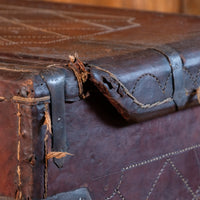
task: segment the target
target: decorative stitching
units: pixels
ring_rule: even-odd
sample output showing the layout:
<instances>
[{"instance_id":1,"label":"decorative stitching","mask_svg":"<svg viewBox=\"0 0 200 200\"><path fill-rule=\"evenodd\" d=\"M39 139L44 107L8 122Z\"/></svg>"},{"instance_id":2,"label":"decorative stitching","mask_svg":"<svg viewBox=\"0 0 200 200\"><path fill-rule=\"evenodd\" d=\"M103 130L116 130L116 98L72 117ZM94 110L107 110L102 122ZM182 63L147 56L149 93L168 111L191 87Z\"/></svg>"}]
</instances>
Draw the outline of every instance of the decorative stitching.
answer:
<instances>
[{"instance_id":1,"label":"decorative stitching","mask_svg":"<svg viewBox=\"0 0 200 200\"><path fill-rule=\"evenodd\" d=\"M164 101L158 101L152 104L144 104L138 100L137 99L137 98L133 96L134 93L137 87L138 82L143 78L147 76L149 76L156 80L156 83L157 81L159 87L162 91L162 93L164 93L167 87L167 84L169 80L172 75L172 73L170 72L165 83L163 87L159 79L154 74L148 73L144 74L137 78L136 82L135 83L131 94L128 90L121 82L116 76L109 71L97 66L93 65L90 66L94 67L97 68L97 69L107 73L118 83L127 95L128 96L132 99L134 103L135 103L142 108L150 108L161 105L165 103L167 103L173 101L173 98L171 97L168 98L163 100ZM192 81L193 81L193 85L197 85L197 81L199 77L200 73L200 69L199 69L197 74L196 74L194 79L193 75L189 72L190 71L185 69L187 68L183 68L184 71L187 72L187 73ZM186 95L190 95L192 94L188 94Z\"/></svg>"},{"instance_id":2,"label":"decorative stitching","mask_svg":"<svg viewBox=\"0 0 200 200\"><path fill-rule=\"evenodd\" d=\"M18 184L17 182L18 186L18 189L16 195L16 200L21 200L22 198L22 193L21 186L22 188L21 175L20 159L21 145L21 140L20 142L21 134L21 117L20 108L20 104L17 104L17 109L18 125L18 137L17 152L17 162L18 160L17 168Z\"/></svg>"},{"instance_id":3,"label":"decorative stitching","mask_svg":"<svg viewBox=\"0 0 200 200\"><path fill-rule=\"evenodd\" d=\"M200 193L199 195L200 191L200 186L198 186L198 188L195 192L195 197L191 200L200 200Z\"/></svg>"},{"instance_id":4,"label":"decorative stitching","mask_svg":"<svg viewBox=\"0 0 200 200\"><path fill-rule=\"evenodd\" d=\"M28 42L24 41L18 42L14 41L6 42L1 42L0 45L3 46L7 46L21 44L49 44L61 42L66 40L75 39L82 39L94 36L97 36L109 33L120 31L128 29L133 28L140 26L139 24L135 24L133 25L121 27L115 29L104 31L102 31L95 33L88 34L84 35L76 36L72 36L62 35L64 36L60 39L51 41L26 41ZM53 33L52 30L51 32ZM45 28L44 30L46 30Z\"/></svg>"},{"instance_id":5,"label":"decorative stitching","mask_svg":"<svg viewBox=\"0 0 200 200\"><path fill-rule=\"evenodd\" d=\"M168 153L155 157L152 158L148 160L143 161L138 163L132 164L122 169L124 171L126 171L133 168L141 166L157 161L173 156L185 153L186 152L199 148L200 148L200 144L196 144L198 145L194 145L183 149Z\"/></svg>"},{"instance_id":6,"label":"decorative stitching","mask_svg":"<svg viewBox=\"0 0 200 200\"><path fill-rule=\"evenodd\" d=\"M34 41L27 41L13 42L15 41L11 42L5 42L7 43L1 42L0 44L1 46L5 46L18 45L33 44L47 44L45 45L50 44L61 42L67 40L64 38L62 39L53 40L49 41L36 41L38 42Z\"/></svg>"},{"instance_id":7,"label":"decorative stitching","mask_svg":"<svg viewBox=\"0 0 200 200\"><path fill-rule=\"evenodd\" d=\"M120 198L120 200L126 200L124 196L122 194L117 188L116 191L116 195L117 193Z\"/></svg>"},{"instance_id":8,"label":"decorative stitching","mask_svg":"<svg viewBox=\"0 0 200 200\"><path fill-rule=\"evenodd\" d=\"M120 22L118 21L125 22L123 21L127 22L129 22L124 19L119 19L121 18L117 19L90 19L87 21L98 22ZM136 19L134 18L133 18L134 20Z\"/></svg>"},{"instance_id":9,"label":"decorative stitching","mask_svg":"<svg viewBox=\"0 0 200 200\"><path fill-rule=\"evenodd\" d=\"M49 28L44 29L43 27L38 27L28 24L24 23L23 21L35 22L35 20L20 20L15 18L9 19L5 17L0 16L1 21L6 21L15 25L20 26L21 26L27 30L31 30L40 31L58 36L61 39L50 41L23 41L19 42L13 41L8 41L4 38L2 36L2 40L6 42L4 42L0 43L0 45L5 46L15 45L34 44L51 44L60 42L65 40L74 39L81 39L104 34L113 32L120 31L136 27L141 25L134 22L135 18L131 17L123 16L105 15L90 13L71 12L67 11L59 11L61 10L56 11L47 9L43 9L26 7L14 6L10 6L10 8L12 8L19 9L23 15L27 10L31 11L27 13L36 13L40 12L43 14L48 14L55 15L59 17L65 19L58 19L62 22L81 23L88 25L98 27L95 29L94 27L93 30L97 31L97 29L98 28L100 28L104 30L99 32L83 35L77 36L70 36L59 33L51 30L60 30L55 28L53 29L47 29ZM117 28L113 28L104 24L99 24L94 22L113 22L117 21L126 22L128 25L121 26ZM84 16L90 16L107 17L112 19L81 19L73 17L71 17L75 15L83 17ZM32 38L36 38L33 36L20 36L22 37L14 36L9 36L9 38L28 38L26 39ZM45 20L45 26L49 22ZM51 22L52 26L56 25ZM1 5L2 8L6 5ZM81 28L81 30L86 30L83 28ZM11 29L11 26L7 28ZM40 35L36 37L40 38ZM92 30L88 28L87 30ZM50 38L46 36L45 38Z\"/></svg>"},{"instance_id":10,"label":"decorative stitching","mask_svg":"<svg viewBox=\"0 0 200 200\"><path fill-rule=\"evenodd\" d=\"M122 16L114 15L104 14L90 13L88 12L86 13L74 11L56 10L56 11L54 10L35 7L29 7L21 6L0 4L0 8L1 7L5 9L15 9L14 11L16 11L16 9L20 11L23 13L27 13L25 12L29 13L27 14L34 13L38 14L39 12L43 14L49 14L53 15L60 16L60 14L77 15L82 16L80 17L86 16L90 16L95 17L93 16L100 17L104 17L120 19L127 19L127 16ZM12 11L14 10L10 10Z\"/></svg>"},{"instance_id":11,"label":"decorative stitching","mask_svg":"<svg viewBox=\"0 0 200 200\"><path fill-rule=\"evenodd\" d=\"M113 28L104 24L101 24L95 23L89 20L82 19L78 19L71 16L62 15L62 17L70 19L75 22L84 23L85 24L94 26L100 28L98 27L103 28L106 30L109 31L115 30Z\"/></svg>"},{"instance_id":12,"label":"decorative stitching","mask_svg":"<svg viewBox=\"0 0 200 200\"><path fill-rule=\"evenodd\" d=\"M2 36L0 36L0 39L6 42L13 42L11 40L7 39Z\"/></svg>"},{"instance_id":13,"label":"decorative stitching","mask_svg":"<svg viewBox=\"0 0 200 200\"><path fill-rule=\"evenodd\" d=\"M32 30L44 32L50 34L52 34L58 36L62 38L68 39L69 37L65 35L55 32L49 31L45 29L41 28L26 24L22 23L19 19L10 19L0 16L0 20L5 21L9 23L16 24L14 25L19 25L25 27L26 27Z\"/></svg>"},{"instance_id":14,"label":"decorative stitching","mask_svg":"<svg viewBox=\"0 0 200 200\"><path fill-rule=\"evenodd\" d=\"M191 146L183 149L171 152L155 157L154 157L150 159L146 160L133 164L130 165L121 169L121 174L120 179L117 185L113 191L113 192L109 197L103 198L106 200L111 200L116 195L116 191L119 190L121 185L123 181L124 175L125 172L134 168L139 167L150 164L154 162L162 160L167 158L174 157L187 152L195 149L200 148L200 144L196 144L196 145Z\"/></svg>"},{"instance_id":15,"label":"decorative stitching","mask_svg":"<svg viewBox=\"0 0 200 200\"><path fill-rule=\"evenodd\" d=\"M45 39L54 38L58 38L58 36L50 35L22 35L24 36L20 35L3 35L1 36L5 38L16 39Z\"/></svg>"},{"instance_id":16,"label":"decorative stitching","mask_svg":"<svg viewBox=\"0 0 200 200\"><path fill-rule=\"evenodd\" d=\"M167 84L169 80L172 75L171 71L168 76L166 81L165 82L163 87L160 81L157 76L154 76L156 75L150 73L146 73L137 78L137 79L134 85L132 92L133 95L134 93L136 88L139 81L143 78L147 76L149 76L156 80L156 83L157 81L159 87L162 91L162 93L166 93L165 92L167 85Z\"/></svg>"},{"instance_id":17,"label":"decorative stitching","mask_svg":"<svg viewBox=\"0 0 200 200\"><path fill-rule=\"evenodd\" d=\"M47 27L46 28L47 30L62 31L60 30L64 31L68 30L79 31L95 31L97 30L96 26L95 28L91 27L86 27L82 28L78 27ZM27 30L25 31L29 30L30 32L30 29L26 27L16 27L12 26L10 27L6 27L0 26L0 30L20 30L18 31L22 30L21 31ZM50 25L48 26L53 26L51 25L55 26L57 24L50 24L48 22L45 22L46 27L48 24ZM58 22L57 20L56 23ZM100 27L99 29L101 29Z\"/></svg>"},{"instance_id":18,"label":"decorative stitching","mask_svg":"<svg viewBox=\"0 0 200 200\"><path fill-rule=\"evenodd\" d=\"M126 22L131 24L133 20L134 20L136 19L132 17L130 18L124 18L120 19L122 18L111 19L106 19L103 15L104 19L86 19L87 21L92 22L120 22L118 21L122 22ZM55 25L58 21L59 20L59 22L64 23L72 22L71 19L68 18L68 15L64 15L62 16L66 19L61 19L56 20L54 19L48 20L50 19L44 19L43 23L47 22L51 22L52 23L51 25L55 23ZM28 19L24 19L20 21L32 23L36 21L33 19L32 19L26 18ZM27 14L23 11L18 11L17 15L18 14L20 13L23 14ZM14 11L10 11L10 10L6 12L9 14L12 12L13 15L14 13ZM84 19L75 18L73 19L82 20L86 20ZM4 12L0 11L0 14L4 14ZM34 12L30 14L36 14ZM111 17L112 18L112 15L110 15ZM30 13L30 12L28 13L29 15Z\"/></svg>"},{"instance_id":19,"label":"decorative stitching","mask_svg":"<svg viewBox=\"0 0 200 200\"><path fill-rule=\"evenodd\" d=\"M168 163L167 160L163 165L156 178L154 181L152 186L146 198L146 200L149 200L149 196L150 197L158 182L160 178L160 177L163 173Z\"/></svg>"},{"instance_id":20,"label":"decorative stitching","mask_svg":"<svg viewBox=\"0 0 200 200\"><path fill-rule=\"evenodd\" d=\"M124 172L122 171L121 170L121 175L118 183L116 187L113 192L109 197L105 198L105 200L110 200L117 194L117 190L118 192L120 188L123 181L124 176Z\"/></svg>"},{"instance_id":21,"label":"decorative stitching","mask_svg":"<svg viewBox=\"0 0 200 200\"><path fill-rule=\"evenodd\" d=\"M195 193L197 194L200 193L200 186L198 186L198 188Z\"/></svg>"},{"instance_id":22,"label":"decorative stitching","mask_svg":"<svg viewBox=\"0 0 200 200\"><path fill-rule=\"evenodd\" d=\"M195 76L185 67L183 67L183 71L187 73L185 74L188 74L190 79L193 81L193 86L196 87L197 87L197 82L199 78L200 72L200 68L198 71Z\"/></svg>"},{"instance_id":23,"label":"decorative stitching","mask_svg":"<svg viewBox=\"0 0 200 200\"><path fill-rule=\"evenodd\" d=\"M187 189L193 197L194 199L196 197L195 193L193 191L190 186L188 182L188 180L186 180L186 179L177 168L174 163L169 157L167 160L167 161L171 166L176 173L177 175L182 181Z\"/></svg>"},{"instance_id":24,"label":"decorative stitching","mask_svg":"<svg viewBox=\"0 0 200 200\"><path fill-rule=\"evenodd\" d=\"M37 72L33 70L21 69L7 68L7 66L5 67L0 67L0 70L10 71L15 72L33 72L31 73Z\"/></svg>"},{"instance_id":25,"label":"decorative stitching","mask_svg":"<svg viewBox=\"0 0 200 200\"><path fill-rule=\"evenodd\" d=\"M125 94L133 100L133 102L142 108L146 109L147 108L152 108L169 102L173 101L173 98L171 97L165 99L161 101L158 101L154 103L150 104L144 104L138 100L137 99L135 96L133 96L125 86L114 74L107 70L100 67L93 65L89 65L97 69L107 73L111 78L115 80L124 91Z\"/></svg>"}]
</instances>

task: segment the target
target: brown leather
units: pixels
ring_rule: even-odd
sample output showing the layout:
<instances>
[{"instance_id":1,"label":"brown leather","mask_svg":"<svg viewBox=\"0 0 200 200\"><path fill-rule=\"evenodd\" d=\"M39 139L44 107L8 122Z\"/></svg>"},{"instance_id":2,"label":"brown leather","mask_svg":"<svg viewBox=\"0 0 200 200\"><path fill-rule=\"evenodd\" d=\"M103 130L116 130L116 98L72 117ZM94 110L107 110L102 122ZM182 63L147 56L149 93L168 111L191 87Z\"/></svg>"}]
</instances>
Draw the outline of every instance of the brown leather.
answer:
<instances>
[{"instance_id":1,"label":"brown leather","mask_svg":"<svg viewBox=\"0 0 200 200\"><path fill-rule=\"evenodd\" d=\"M152 200L157 199L165 200L170 199L192 199L200 194L198 189L200 177L199 168L200 144L200 140L199 136L200 128L199 122L200 118L199 114L200 108L198 107L179 112L138 124L128 124L121 117L100 94L96 93L94 98L90 98L86 101L82 101L71 104L66 104L67 116L66 120L68 136L70 147L69 152L75 155L71 157L67 157L63 169L58 169L51 161L49 164L49 176L48 195L50 196L60 192L69 191L82 187L87 187L93 200L105 199L114 193L113 200L122 200L117 189L119 190L126 200L133 199L143 200L148 198ZM125 173L119 188L120 178L123 173Z\"/></svg>"},{"instance_id":2,"label":"brown leather","mask_svg":"<svg viewBox=\"0 0 200 200\"><path fill-rule=\"evenodd\" d=\"M131 53L121 56L101 58L91 62L90 63L91 80L116 108L122 115L125 119L129 120L140 121L189 107L193 105L198 105L197 97L196 97L195 92L199 85L199 74L198 74L200 63L199 55L200 39L198 37L188 39L188 40L156 47L152 47L141 51ZM191 59L191 53L188 49L192 49L194 53L192 59L195 64L194 65L190 63ZM172 59L169 52L169 51L174 54ZM174 70L171 66L174 61Z\"/></svg>"},{"instance_id":3,"label":"brown leather","mask_svg":"<svg viewBox=\"0 0 200 200\"><path fill-rule=\"evenodd\" d=\"M1 160L0 168L1 170L0 196L14 197L20 196L21 191L24 198L37 198L43 195L44 191L44 180L43 182L44 166L43 160L44 158L44 134L41 129L41 124L37 124L43 120L44 104L40 105L30 99L33 97L34 86L34 73L27 73L20 71L6 69L1 71L0 76L0 94L2 100L0 103L1 111L0 130L1 146L0 144ZM19 95L25 98L18 99ZM37 84L41 85L38 79Z\"/></svg>"},{"instance_id":4,"label":"brown leather","mask_svg":"<svg viewBox=\"0 0 200 200\"><path fill-rule=\"evenodd\" d=\"M181 106L184 108L197 103L196 99L191 95L198 86L197 81L199 61L198 57L199 47L199 17L194 17L174 15L166 15L158 13L142 13L137 11L102 8L86 7L72 5L38 2L8 2L5 6L5 2L1 0L2 8L6 8L7 10L2 11L1 18L3 22L3 27L0 31L2 41L0 46L1 58L2 62L13 62L8 57L16 60L22 62L29 60L40 60L41 64L62 63L67 61L69 55L75 52L79 55L80 60L89 64L95 64L114 73L114 74L126 86L129 91L142 105L151 104L158 102L159 106L154 106L150 108L142 108L134 103L127 95L119 94L116 92L112 94L114 99L110 98L110 91L107 91L107 96L111 102L126 119L139 121L175 111L177 107L174 101L173 90L173 76L168 59L162 52L163 47L167 45L176 51L182 59L183 65L184 80L187 80L185 85L180 83L183 86L181 95L185 89L186 94ZM72 90L70 87L66 88L66 93L74 91L68 99L71 101L78 99L77 84ZM192 51L194 57L197 70L189 70L194 67L191 63L190 55ZM146 92L141 96L141 90ZM105 86L102 80L100 85ZM130 77L126 75L131 72ZM176 78L180 82L181 78ZM159 68L165 68L164 71ZM122 89L118 89L123 93ZM166 102L167 99L172 99ZM159 53L158 48L161 49Z\"/></svg>"},{"instance_id":5,"label":"brown leather","mask_svg":"<svg viewBox=\"0 0 200 200\"><path fill-rule=\"evenodd\" d=\"M199 194L199 130L199 107L166 115L177 110L198 104L195 91L199 86L200 48L199 34L200 28L200 18L196 17L143 12L103 8L87 7L35 1L8 1L0 0L0 18L1 22L0 31L0 107L1 111L0 124L1 154L0 173L0 196L21 199L39 199L84 187L88 188L92 199L98 200L111 196L113 200L120 199L175 199L195 199ZM65 117L66 132L69 145L68 151L75 156L68 156L62 169L58 169L50 159L47 166L45 162L46 154L52 150L50 145L46 144L46 136L51 127L47 122L48 114L52 114L50 107L53 99L57 98L55 110L59 107L59 97L53 95L48 85L48 81L43 78L45 69L51 71L52 66L65 71L65 108L61 114ZM128 92L133 95L143 104L150 104L170 98L170 101L151 108L144 109L133 103L124 91ZM139 121L157 116L158 118L138 124L125 121L122 116L126 119ZM69 62L68 55L78 53L79 60ZM56 84L59 77L54 73L51 77ZM54 140L54 127L53 134L49 134L49 139ZM183 95L183 99L178 99L179 95Z\"/></svg>"}]
</instances>

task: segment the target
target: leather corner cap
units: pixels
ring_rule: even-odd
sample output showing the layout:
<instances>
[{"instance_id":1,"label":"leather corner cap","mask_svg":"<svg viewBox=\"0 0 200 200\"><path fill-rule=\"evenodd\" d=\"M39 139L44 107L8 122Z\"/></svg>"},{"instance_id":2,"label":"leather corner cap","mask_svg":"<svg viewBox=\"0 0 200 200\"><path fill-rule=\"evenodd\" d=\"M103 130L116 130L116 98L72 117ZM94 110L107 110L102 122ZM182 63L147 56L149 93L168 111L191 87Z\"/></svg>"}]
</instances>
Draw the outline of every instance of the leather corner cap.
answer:
<instances>
[{"instance_id":1,"label":"leather corner cap","mask_svg":"<svg viewBox=\"0 0 200 200\"><path fill-rule=\"evenodd\" d=\"M172 112L176 111L176 106L173 100L173 78L171 69L168 60L160 53L152 49L148 49L139 52L135 52L124 55L121 57L107 58L103 60L95 61L95 64L90 64L90 80L110 102L122 116L125 120L130 121L139 122Z\"/></svg>"},{"instance_id":2,"label":"leather corner cap","mask_svg":"<svg viewBox=\"0 0 200 200\"><path fill-rule=\"evenodd\" d=\"M193 76L197 76L195 69L198 73L200 66L200 62L193 67L189 59L183 61L183 56L187 57L188 48L187 50L182 44L180 52L175 49L180 50L180 44L170 44L165 46L154 47L139 51L126 54L121 56L111 57L106 57L89 62L90 80L110 102L122 116L122 117L128 121L140 122L177 111L191 106L198 105L197 97L195 92L197 88L192 82L191 77ZM192 68L192 74L185 70L184 61ZM191 91L188 95L186 91Z\"/></svg>"},{"instance_id":3,"label":"leather corner cap","mask_svg":"<svg viewBox=\"0 0 200 200\"><path fill-rule=\"evenodd\" d=\"M88 191L86 188L82 188L72 191L64 193L60 193L51 197L49 197L45 200L92 200Z\"/></svg>"}]
</instances>

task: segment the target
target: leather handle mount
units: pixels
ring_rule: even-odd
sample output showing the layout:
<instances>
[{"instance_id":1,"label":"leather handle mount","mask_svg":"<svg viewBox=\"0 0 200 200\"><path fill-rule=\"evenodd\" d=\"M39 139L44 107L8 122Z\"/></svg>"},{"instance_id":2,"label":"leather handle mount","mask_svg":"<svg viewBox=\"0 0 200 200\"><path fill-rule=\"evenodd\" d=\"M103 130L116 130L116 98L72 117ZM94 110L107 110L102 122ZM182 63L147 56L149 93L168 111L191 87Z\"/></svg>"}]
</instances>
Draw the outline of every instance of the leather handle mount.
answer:
<instances>
[{"instance_id":1,"label":"leather handle mount","mask_svg":"<svg viewBox=\"0 0 200 200\"><path fill-rule=\"evenodd\" d=\"M68 150L69 146L67 139L65 120L65 102L71 102L86 98L88 94L87 88L84 87L86 82L95 85L99 90L110 102L122 116L125 119L129 121L142 121L183 109L192 105L197 105L198 103L196 96L191 99L191 95L186 93L188 79L186 76L183 60L177 50L167 45L163 45L144 50L138 53L137 58L137 62L132 59L131 55L123 56L124 60L120 60L121 63L125 63L124 66L114 67L111 62L115 59L107 60L110 64L105 64L101 61L102 65L95 65L92 61L87 64L83 63L75 56L70 56L70 60L68 64L64 66L55 65L51 65L41 72L41 76L46 83L50 93L51 99L51 113L53 132L53 150L63 152ZM63 166L64 159L54 159L55 164L59 167ZM143 61L145 56L149 66L148 69ZM127 73L120 73L118 69L123 68ZM196 91L197 88L192 87L187 90L192 91ZM162 80L166 80L163 87ZM156 88L158 85L161 92Z\"/></svg>"}]
</instances>

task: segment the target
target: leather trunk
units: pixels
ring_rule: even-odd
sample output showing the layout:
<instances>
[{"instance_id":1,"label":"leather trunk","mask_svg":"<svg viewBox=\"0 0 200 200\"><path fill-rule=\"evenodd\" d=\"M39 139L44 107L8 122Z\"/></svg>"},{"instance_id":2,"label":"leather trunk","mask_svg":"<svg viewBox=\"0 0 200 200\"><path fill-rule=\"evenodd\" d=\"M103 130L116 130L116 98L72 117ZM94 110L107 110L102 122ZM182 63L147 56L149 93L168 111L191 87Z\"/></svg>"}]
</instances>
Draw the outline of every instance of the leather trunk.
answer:
<instances>
[{"instance_id":1,"label":"leather trunk","mask_svg":"<svg viewBox=\"0 0 200 200\"><path fill-rule=\"evenodd\" d=\"M157 13L73 5L35 1L8 1L0 0L0 108L1 112L0 119L0 199L9 200L13 199L22 200L40 199L91 200L166 200L170 199L195 200L200 199L200 110L198 106L200 97L200 17Z\"/></svg>"}]
</instances>

